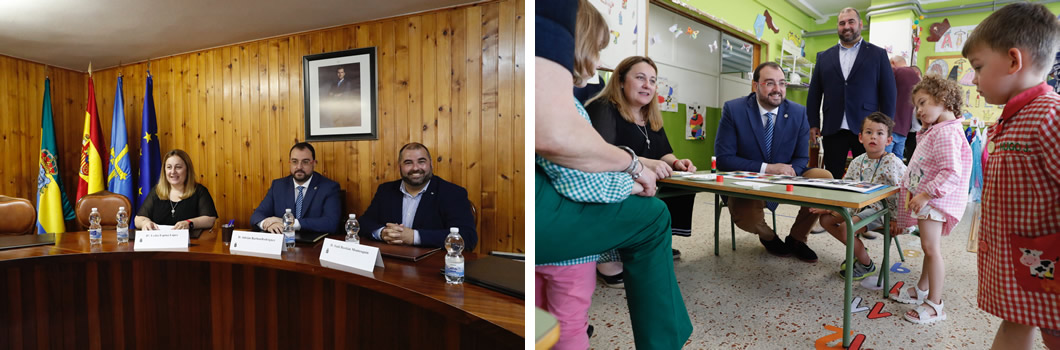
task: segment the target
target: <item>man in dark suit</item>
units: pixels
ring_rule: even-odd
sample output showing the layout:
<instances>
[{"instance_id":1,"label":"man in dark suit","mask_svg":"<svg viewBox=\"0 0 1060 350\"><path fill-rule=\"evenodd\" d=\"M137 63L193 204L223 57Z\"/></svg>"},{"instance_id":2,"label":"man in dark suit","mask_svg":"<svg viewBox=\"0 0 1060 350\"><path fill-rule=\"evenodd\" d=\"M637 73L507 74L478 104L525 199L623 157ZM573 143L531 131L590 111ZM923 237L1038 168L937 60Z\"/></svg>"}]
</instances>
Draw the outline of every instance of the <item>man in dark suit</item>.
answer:
<instances>
[{"instance_id":1,"label":"man in dark suit","mask_svg":"<svg viewBox=\"0 0 1060 350\"><path fill-rule=\"evenodd\" d=\"M861 35L862 23L858 11L849 7L840 11L838 18L838 28L839 44L817 54L817 61L811 77L807 102L811 135L815 141L823 133L824 167L837 179L844 175L848 150L852 152L854 157L866 152L857 139L863 119L872 112L879 111L893 118L895 112L896 92L895 80L886 51L879 47L864 41ZM821 125L822 95L824 120Z\"/></svg>"},{"instance_id":2,"label":"man in dark suit","mask_svg":"<svg viewBox=\"0 0 1060 350\"><path fill-rule=\"evenodd\" d=\"M440 177L433 175L432 160L428 148L420 143L408 143L399 150L399 166L402 179L380 184L369 206L360 221L363 235L392 244L442 247L451 227L457 227L465 243L464 251L471 251L475 246L477 239L468 193L464 188L446 181Z\"/></svg>"},{"instance_id":3,"label":"man in dark suit","mask_svg":"<svg viewBox=\"0 0 1060 350\"><path fill-rule=\"evenodd\" d=\"M807 169L809 150L809 128L805 107L786 99L786 82L781 67L773 62L764 62L754 70L752 86L754 93L725 103L715 143L718 170L726 171L746 171L772 174L818 178L832 178L824 169ZM726 200L733 222L742 229L756 234L769 253L779 256L794 256L806 262L817 262L817 255L806 244L810 230L819 217L804 207L800 210L786 240L782 241L764 220L763 208L768 207L774 211L778 203L732 197Z\"/></svg>"},{"instance_id":4,"label":"man in dark suit","mask_svg":"<svg viewBox=\"0 0 1060 350\"><path fill-rule=\"evenodd\" d=\"M303 142L294 145L290 150L290 176L275 179L264 198L252 214L251 223L264 231L275 233L282 233L283 224L282 217L287 209L291 209L296 218L294 225L295 231L325 232L330 233L338 231L341 215L340 210L341 206L340 189L339 184L314 171L315 163L315 149L308 143Z\"/></svg>"},{"instance_id":5,"label":"man in dark suit","mask_svg":"<svg viewBox=\"0 0 1060 350\"><path fill-rule=\"evenodd\" d=\"M336 74L337 79L335 83L330 87L329 92L329 96L333 98L348 98L352 91L353 83L349 80L345 79L346 74L344 68L341 67L337 69Z\"/></svg>"}]
</instances>

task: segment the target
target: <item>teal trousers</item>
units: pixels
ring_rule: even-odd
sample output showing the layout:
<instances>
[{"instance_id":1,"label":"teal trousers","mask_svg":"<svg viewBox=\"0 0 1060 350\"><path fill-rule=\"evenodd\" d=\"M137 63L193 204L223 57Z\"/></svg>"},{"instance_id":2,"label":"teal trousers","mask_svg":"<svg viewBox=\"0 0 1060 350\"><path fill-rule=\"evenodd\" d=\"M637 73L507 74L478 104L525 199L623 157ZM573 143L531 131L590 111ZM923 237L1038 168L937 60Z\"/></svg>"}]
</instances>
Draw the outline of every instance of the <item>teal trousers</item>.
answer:
<instances>
[{"instance_id":1,"label":"teal trousers","mask_svg":"<svg viewBox=\"0 0 1060 350\"><path fill-rule=\"evenodd\" d=\"M632 196L620 203L612 204L578 203L565 198L556 191L544 173L539 168L536 172L535 203L536 211L535 256L537 264L556 262L618 249L624 266L624 277L627 301L637 349L678 349L684 346L692 331L692 326L676 280L671 249L670 214L665 204L657 198Z\"/></svg>"}]
</instances>

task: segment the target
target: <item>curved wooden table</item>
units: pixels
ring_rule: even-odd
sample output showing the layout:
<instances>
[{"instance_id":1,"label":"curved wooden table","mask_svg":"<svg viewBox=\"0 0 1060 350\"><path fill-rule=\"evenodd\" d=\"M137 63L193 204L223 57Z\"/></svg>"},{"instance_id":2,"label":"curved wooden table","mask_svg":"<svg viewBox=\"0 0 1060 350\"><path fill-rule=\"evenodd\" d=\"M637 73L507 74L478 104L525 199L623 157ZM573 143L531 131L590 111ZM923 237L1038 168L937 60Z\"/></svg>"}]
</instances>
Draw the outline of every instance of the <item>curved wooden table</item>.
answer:
<instances>
[{"instance_id":1,"label":"curved wooden table","mask_svg":"<svg viewBox=\"0 0 1060 350\"><path fill-rule=\"evenodd\" d=\"M104 231L104 245L91 248L85 231L59 235L57 244L0 251L0 291L6 300L0 301L0 348L193 349L277 348L284 349L398 348L495 349L524 347L524 301L470 284L447 285L441 273L445 255L438 252L416 263L384 257L385 267L363 275L321 267L318 258L322 244L300 246L276 259L234 255L210 232L193 241L187 252L135 252L130 244L116 245L114 231Z\"/></svg>"}]
</instances>

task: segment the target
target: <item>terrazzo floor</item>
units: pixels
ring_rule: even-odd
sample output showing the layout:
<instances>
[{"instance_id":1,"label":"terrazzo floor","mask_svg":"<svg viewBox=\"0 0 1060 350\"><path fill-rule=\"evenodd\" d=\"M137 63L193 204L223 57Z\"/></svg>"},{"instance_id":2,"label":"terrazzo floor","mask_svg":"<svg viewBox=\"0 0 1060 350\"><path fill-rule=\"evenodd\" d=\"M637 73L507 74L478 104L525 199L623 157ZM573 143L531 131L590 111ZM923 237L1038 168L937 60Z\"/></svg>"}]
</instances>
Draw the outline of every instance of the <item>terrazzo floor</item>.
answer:
<instances>
[{"instance_id":1,"label":"terrazzo floor","mask_svg":"<svg viewBox=\"0 0 1060 350\"><path fill-rule=\"evenodd\" d=\"M837 346L838 340L828 342L822 339L838 332L826 330L825 325L842 327L843 280L837 273L845 253L843 244L826 233L810 235L808 244L820 256L817 263L806 263L792 257L780 258L768 254L755 236L736 228L736 251L731 250L728 212L723 212L721 219L720 256L713 256L713 194L698 194L694 213L692 237L675 237L673 246L682 252L681 260L675 260L675 270L694 329L684 349L820 349L826 345ZM892 315L869 320L870 311L856 312L851 319L851 330L865 337L860 349L989 349L1001 320L976 308L977 279L976 254L967 250L973 206L969 205L963 221L951 234L943 239L946 267L945 309L947 320L928 326L911 324L900 317L913 306L882 298L882 292L868 289L855 282L853 296L862 298L861 306L871 308L882 301L882 312ZM598 281L588 321L596 329L590 340L593 349L625 349L634 347L624 290L608 288ZM918 237L903 234L899 239L903 250L910 251L901 266L910 269L909 273L891 273L891 282L917 283L923 260ZM781 204L776 213L781 238L786 237L799 207ZM883 239L865 241L877 266L882 261ZM892 246L891 265L899 261L896 251ZM1043 348L1040 335L1036 335L1036 348ZM767 210L766 222L771 221Z\"/></svg>"}]
</instances>

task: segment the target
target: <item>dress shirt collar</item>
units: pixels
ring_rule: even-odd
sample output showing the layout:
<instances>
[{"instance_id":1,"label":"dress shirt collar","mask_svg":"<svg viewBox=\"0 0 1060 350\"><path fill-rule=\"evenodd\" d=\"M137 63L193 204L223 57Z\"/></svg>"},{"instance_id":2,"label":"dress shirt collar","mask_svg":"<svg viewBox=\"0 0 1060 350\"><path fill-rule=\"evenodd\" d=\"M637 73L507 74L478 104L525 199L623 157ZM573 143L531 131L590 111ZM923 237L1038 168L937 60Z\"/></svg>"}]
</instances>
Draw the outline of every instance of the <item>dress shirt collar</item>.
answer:
<instances>
[{"instance_id":1,"label":"dress shirt collar","mask_svg":"<svg viewBox=\"0 0 1060 350\"><path fill-rule=\"evenodd\" d=\"M863 36L862 38L858 40L858 42L854 44L851 48L846 48L843 44L841 40L838 41L838 44L841 51L848 50L857 50L861 47L860 46L864 40Z\"/></svg>"},{"instance_id":2,"label":"dress shirt collar","mask_svg":"<svg viewBox=\"0 0 1060 350\"><path fill-rule=\"evenodd\" d=\"M426 190L429 186L430 184L430 180L428 180L428 181L423 187L415 196L411 195L409 191L406 190L406 185L404 181L401 181L401 183L399 187L399 189L406 197L415 198L421 196Z\"/></svg>"},{"instance_id":3,"label":"dress shirt collar","mask_svg":"<svg viewBox=\"0 0 1060 350\"><path fill-rule=\"evenodd\" d=\"M298 186L305 186L307 189L313 177L312 173L311 176L306 180L304 184L300 185L299 185L292 175L292 181L295 191L297 191Z\"/></svg>"}]
</instances>

